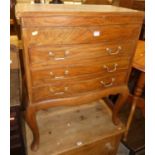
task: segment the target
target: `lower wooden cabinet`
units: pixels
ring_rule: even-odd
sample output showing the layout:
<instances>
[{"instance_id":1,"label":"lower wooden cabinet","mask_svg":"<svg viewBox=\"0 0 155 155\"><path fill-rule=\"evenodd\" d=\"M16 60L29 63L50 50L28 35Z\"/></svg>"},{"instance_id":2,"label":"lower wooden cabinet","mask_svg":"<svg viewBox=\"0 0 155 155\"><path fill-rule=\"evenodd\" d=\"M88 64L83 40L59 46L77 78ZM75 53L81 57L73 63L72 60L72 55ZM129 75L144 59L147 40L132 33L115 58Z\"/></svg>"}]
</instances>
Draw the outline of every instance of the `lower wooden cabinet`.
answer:
<instances>
[{"instance_id":1,"label":"lower wooden cabinet","mask_svg":"<svg viewBox=\"0 0 155 155\"><path fill-rule=\"evenodd\" d=\"M41 136L40 146L37 151L37 155L116 155L118 147L121 138L124 131L124 125L120 123L118 126L114 125L112 121L112 114L109 108L103 100L101 100L88 104L79 106L69 107L57 107L46 110L39 111L37 117L39 127L39 131ZM28 155L36 155L36 152L32 151L30 147L32 139L32 135L31 131L27 125L26 129L27 149Z\"/></svg>"}]
</instances>

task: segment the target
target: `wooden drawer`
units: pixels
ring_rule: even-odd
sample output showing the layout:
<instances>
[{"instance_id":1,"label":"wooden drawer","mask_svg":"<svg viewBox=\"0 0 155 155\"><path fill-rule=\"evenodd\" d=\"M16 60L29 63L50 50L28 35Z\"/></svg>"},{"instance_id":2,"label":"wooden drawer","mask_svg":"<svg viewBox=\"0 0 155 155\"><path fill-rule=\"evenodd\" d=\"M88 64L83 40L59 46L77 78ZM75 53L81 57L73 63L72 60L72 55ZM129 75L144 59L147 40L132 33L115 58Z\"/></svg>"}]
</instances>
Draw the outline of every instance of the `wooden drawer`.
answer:
<instances>
[{"instance_id":1,"label":"wooden drawer","mask_svg":"<svg viewBox=\"0 0 155 155\"><path fill-rule=\"evenodd\" d=\"M42 65L44 66L50 64L59 64L60 61L61 63L62 64L71 61L78 61L83 59L101 57L112 58L116 58L122 56L131 56L134 49L134 45L133 42L128 42L130 43L105 44L90 44L67 46L68 45L52 46L37 46L30 48L29 49L29 58L31 66L32 67L41 67Z\"/></svg>"},{"instance_id":2,"label":"wooden drawer","mask_svg":"<svg viewBox=\"0 0 155 155\"><path fill-rule=\"evenodd\" d=\"M71 44L90 43L96 43L103 42L101 43L115 41L129 40L133 40L137 39L140 29L139 30L139 25L134 24L132 25L113 25L93 27L54 27L50 28L50 27L27 28L23 28L23 33L24 39L26 39L28 45L42 45L61 44Z\"/></svg>"},{"instance_id":3,"label":"wooden drawer","mask_svg":"<svg viewBox=\"0 0 155 155\"><path fill-rule=\"evenodd\" d=\"M110 87L117 86L115 85L123 84L125 81L126 76L126 72L121 72L123 73L116 74L106 77L99 76L95 78L92 78L88 80L80 81L74 80L67 82L62 83L61 80L58 81L50 85L39 87L32 88L32 98L33 102L37 102L45 100L68 97L75 96L82 93L88 93L89 91L93 91L99 89L104 89ZM91 77L90 75L89 77Z\"/></svg>"},{"instance_id":4,"label":"wooden drawer","mask_svg":"<svg viewBox=\"0 0 155 155\"><path fill-rule=\"evenodd\" d=\"M91 144L82 146L77 148L73 150L70 150L69 152L61 154L62 155L69 155L67 154L72 155L116 155L117 150L118 146L119 143L118 143L121 137L120 135L116 135L115 137L111 137L113 136L103 139L104 140L95 141L92 143Z\"/></svg>"},{"instance_id":5,"label":"wooden drawer","mask_svg":"<svg viewBox=\"0 0 155 155\"><path fill-rule=\"evenodd\" d=\"M119 73L119 72L128 70L129 64L129 63L128 59L124 58L120 59L118 59L112 62L103 62L105 61L97 62L92 62L85 64L68 66L53 68L52 66L46 69L47 68L40 70L35 70L31 71L32 82L32 86L44 85L45 84L54 82L54 83L59 80L61 80L62 84L64 82L73 80L78 78L82 79L86 79L86 76L88 76L92 77L92 74L98 73L102 75L103 77L106 73L106 75L110 75L114 73Z\"/></svg>"}]
</instances>

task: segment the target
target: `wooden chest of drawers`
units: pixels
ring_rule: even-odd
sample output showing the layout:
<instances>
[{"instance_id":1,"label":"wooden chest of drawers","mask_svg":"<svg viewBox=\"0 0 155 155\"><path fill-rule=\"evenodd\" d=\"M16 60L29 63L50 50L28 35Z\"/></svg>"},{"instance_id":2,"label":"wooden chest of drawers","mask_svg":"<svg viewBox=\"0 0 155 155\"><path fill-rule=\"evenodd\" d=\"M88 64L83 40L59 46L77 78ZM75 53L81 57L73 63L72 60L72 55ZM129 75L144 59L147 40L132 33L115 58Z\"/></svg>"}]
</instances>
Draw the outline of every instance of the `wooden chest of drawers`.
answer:
<instances>
[{"instance_id":1,"label":"wooden chest of drawers","mask_svg":"<svg viewBox=\"0 0 155 155\"><path fill-rule=\"evenodd\" d=\"M117 113L123 104L128 92L127 83L132 59L141 28L143 17L143 13L138 11L110 6L83 5L79 6L73 5L42 5L18 4L16 7L16 16L21 25L22 36L24 51L23 53L26 76L26 80L28 96L28 101L26 109L26 119L33 133L34 139L31 147L35 150L39 143L39 134L35 116L35 113L39 110L55 106L68 105L74 105L92 102L93 101L112 94L121 94L113 110L113 120L116 125L118 121Z\"/></svg>"}]
</instances>

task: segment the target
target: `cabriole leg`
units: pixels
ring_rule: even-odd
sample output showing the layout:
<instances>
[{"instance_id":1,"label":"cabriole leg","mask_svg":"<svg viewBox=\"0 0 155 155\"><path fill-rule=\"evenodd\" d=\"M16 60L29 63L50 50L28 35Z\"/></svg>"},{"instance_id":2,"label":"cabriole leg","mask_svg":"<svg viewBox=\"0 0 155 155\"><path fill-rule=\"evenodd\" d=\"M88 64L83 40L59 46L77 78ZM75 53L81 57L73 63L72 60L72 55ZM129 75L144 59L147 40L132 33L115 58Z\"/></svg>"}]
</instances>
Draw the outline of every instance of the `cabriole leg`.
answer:
<instances>
[{"instance_id":1,"label":"cabriole leg","mask_svg":"<svg viewBox=\"0 0 155 155\"><path fill-rule=\"evenodd\" d=\"M37 123L36 118L36 110L34 108L30 107L29 106L26 110L25 117L26 121L32 132L33 136L33 140L31 146L31 150L36 151L38 150L39 146L39 132Z\"/></svg>"},{"instance_id":2,"label":"cabriole leg","mask_svg":"<svg viewBox=\"0 0 155 155\"><path fill-rule=\"evenodd\" d=\"M128 88L126 88L119 96L114 106L113 110L112 119L115 125L118 125L119 123L119 119L118 114L120 110L125 103L126 99L127 100L129 93Z\"/></svg>"}]
</instances>

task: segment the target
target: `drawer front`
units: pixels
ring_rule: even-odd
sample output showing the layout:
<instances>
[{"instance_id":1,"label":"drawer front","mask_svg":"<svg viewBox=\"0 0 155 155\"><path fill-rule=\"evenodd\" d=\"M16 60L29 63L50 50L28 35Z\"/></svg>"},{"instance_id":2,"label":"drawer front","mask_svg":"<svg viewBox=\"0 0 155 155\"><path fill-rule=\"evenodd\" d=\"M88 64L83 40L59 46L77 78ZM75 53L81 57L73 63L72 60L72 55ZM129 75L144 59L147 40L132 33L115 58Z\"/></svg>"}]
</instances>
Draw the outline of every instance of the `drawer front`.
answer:
<instances>
[{"instance_id":1,"label":"drawer front","mask_svg":"<svg viewBox=\"0 0 155 155\"><path fill-rule=\"evenodd\" d=\"M121 135L114 135L113 137L109 136L107 137L109 138L105 138L103 139L97 140L92 143L85 145L84 144L79 147L78 147L75 149L70 150L60 155L116 155L117 150L120 143Z\"/></svg>"},{"instance_id":2,"label":"drawer front","mask_svg":"<svg viewBox=\"0 0 155 155\"><path fill-rule=\"evenodd\" d=\"M90 43L109 42L113 41L132 40L137 39L139 32L139 25L113 25L115 26L107 25L109 26L91 27L56 27L48 28L50 27L28 28L23 28L23 35L29 45L40 45L59 44L71 44Z\"/></svg>"},{"instance_id":3,"label":"drawer front","mask_svg":"<svg viewBox=\"0 0 155 155\"><path fill-rule=\"evenodd\" d=\"M110 75L114 73L119 73L119 72L128 70L129 64L129 63L128 59L123 58L125 59L120 59L116 61L112 62L104 62L104 61L92 63L92 62L86 64L60 67L54 68L51 67L51 68L40 70L35 70L31 71L32 81L32 86L35 86L42 85L58 81L64 82L74 80L78 78L82 80L85 80L87 76L90 77L88 76L92 77L92 73L93 74L97 73L102 75L102 76L106 75Z\"/></svg>"},{"instance_id":4,"label":"drawer front","mask_svg":"<svg viewBox=\"0 0 155 155\"><path fill-rule=\"evenodd\" d=\"M32 98L33 102L37 102L47 100L59 98L63 98L75 96L82 93L86 93L100 89L104 89L118 85L124 83L126 76L126 72L122 72L122 73L112 75L107 77L103 77L101 76L97 78L93 78L88 80L82 81L78 81L74 80L67 82L62 83L64 82L59 81L50 85L39 87L33 88L32 91Z\"/></svg>"},{"instance_id":5,"label":"drawer front","mask_svg":"<svg viewBox=\"0 0 155 155\"><path fill-rule=\"evenodd\" d=\"M81 60L89 58L101 57L112 58L116 58L122 56L131 56L134 48L134 46L133 42L128 42L130 43L106 44L86 44L82 45L62 46L64 45L58 46L37 46L29 48L29 58L31 66L35 68L36 67L41 67L42 65L44 66L49 64L53 64L52 65L61 63L62 64L68 63L70 60L72 64L73 62L71 61Z\"/></svg>"}]
</instances>

